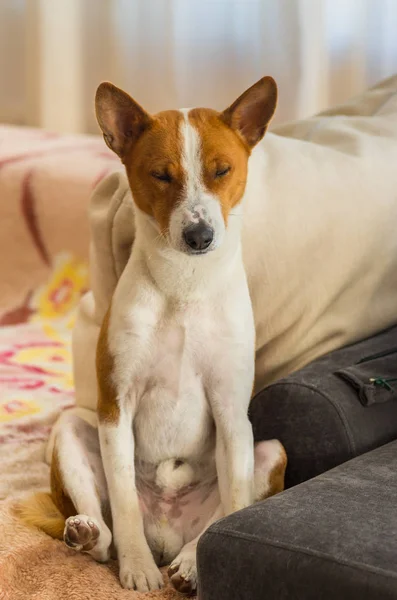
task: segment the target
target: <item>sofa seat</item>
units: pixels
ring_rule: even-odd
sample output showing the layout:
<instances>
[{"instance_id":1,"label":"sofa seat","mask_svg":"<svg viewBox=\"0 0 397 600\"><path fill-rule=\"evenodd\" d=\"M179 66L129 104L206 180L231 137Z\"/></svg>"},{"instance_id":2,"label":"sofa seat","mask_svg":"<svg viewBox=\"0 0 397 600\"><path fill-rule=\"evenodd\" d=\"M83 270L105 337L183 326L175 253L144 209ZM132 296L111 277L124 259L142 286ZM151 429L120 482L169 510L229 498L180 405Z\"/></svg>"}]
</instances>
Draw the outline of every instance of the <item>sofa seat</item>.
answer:
<instances>
[{"instance_id":1,"label":"sofa seat","mask_svg":"<svg viewBox=\"0 0 397 600\"><path fill-rule=\"evenodd\" d=\"M397 596L397 468L397 440L348 462L279 495L218 521L201 538L198 551L199 600L395 600Z\"/></svg>"}]
</instances>

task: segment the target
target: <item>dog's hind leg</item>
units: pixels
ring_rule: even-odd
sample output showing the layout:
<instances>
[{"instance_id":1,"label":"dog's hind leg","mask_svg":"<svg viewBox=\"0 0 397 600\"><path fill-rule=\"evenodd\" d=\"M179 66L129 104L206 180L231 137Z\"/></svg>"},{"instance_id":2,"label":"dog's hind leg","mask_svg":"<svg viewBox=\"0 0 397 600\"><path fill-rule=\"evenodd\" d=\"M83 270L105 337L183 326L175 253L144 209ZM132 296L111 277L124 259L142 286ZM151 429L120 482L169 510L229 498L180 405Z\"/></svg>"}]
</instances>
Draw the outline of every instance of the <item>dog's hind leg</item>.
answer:
<instances>
[{"instance_id":1,"label":"dog's hind leg","mask_svg":"<svg viewBox=\"0 0 397 600\"><path fill-rule=\"evenodd\" d=\"M263 500L268 497L280 492L284 489L284 478L287 461L287 457L284 448L278 440L269 440L256 443L254 451L254 494L255 502ZM220 505L208 521L205 528L197 537L186 544L171 564L168 571L171 582L177 590L183 593L190 593L196 590L197 584L196 552L198 542L202 534L212 523L224 516L224 507Z\"/></svg>"},{"instance_id":2,"label":"dog's hind leg","mask_svg":"<svg viewBox=\"0 0 397 600\"><path fill-rule=\"evenodd\" d=\"M15 513L25 524L37 527L55 539L64 540L67 545L77 550L87 552L100 562L107 561L112 538L108 524L110 524L110 510L106 482L101 459L97 429L82 418L72 409L61 416L53 431L49 459L51 463L51 493L39 492L17 502L14 506Z\"/></svg>"},{"instance_id":3,"label":"dog's hind leg","mask_svg":"<svg viewBox=\"0 0 397 600\"><path fill-rule=\"evenodd\" d=\"M284 482L287 463L287 456L284 448L278 440L274 439L272 440L262 441L255 444L254 453L255 460L254 475L254 501L259 502L284 490Z\"/></svg>"},{"instance_id":4,"label":"dog's hind leg","mask_svg":"<svg viewBox=\"0 0 397 600\"><path fill-rule=\"evenodd\" d=\"M52 497L56 506L66 518L63 537L66 544L71 547L81 551L87 552L100 562L106 561L109 557L109 553L112 536L109 528L104 519L104 512L110 514L106 482L100 454L99 441L97 429L78 416L67 412L62 417L56 437L51 468L51 483Z\"/></svg>"}]
</instances>

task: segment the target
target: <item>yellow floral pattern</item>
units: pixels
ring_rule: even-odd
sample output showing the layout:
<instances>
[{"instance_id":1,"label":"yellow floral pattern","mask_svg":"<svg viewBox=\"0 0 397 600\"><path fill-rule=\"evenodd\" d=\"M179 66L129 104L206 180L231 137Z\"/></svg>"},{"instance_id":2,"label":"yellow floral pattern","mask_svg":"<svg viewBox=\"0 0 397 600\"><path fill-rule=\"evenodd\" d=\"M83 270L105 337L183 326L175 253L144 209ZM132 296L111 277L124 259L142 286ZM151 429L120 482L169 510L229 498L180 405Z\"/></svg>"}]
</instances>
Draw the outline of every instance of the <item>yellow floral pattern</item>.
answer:
<instances>
[{"instance_id":1,"label":"yellow floral pattern","mask_svg":"<svg viewBox=\"0 0 397 600\"><path fill-rule=\"evenodd\" d=\"M46 438L50 426L62 409L74 403L71 348L71 332L79 299L88 287L88 274L87 265L68 254L61 254L55 259L51 276L47 284L36 290L29 299L30 317L26 323L0 328L0 442L20 441L25 434L26 441Z\"/></svg>"},{"instance_id":2,"label":"yellow floral pattern","mask_svg":"<svg viewBox=\"0 0 397 600\"><path fill-rule=\"evenodd\" d=\"M82 262L68 254L60 254L55 261L53 274L47 285L39 289L33 296L31 302L32 308L36 311L31 320L50 319L58 319L61 317L72 317L71 313L76 306L83 292L86 290L88 282L88 272L86 263Z\"/></svg>"}]
</instances>

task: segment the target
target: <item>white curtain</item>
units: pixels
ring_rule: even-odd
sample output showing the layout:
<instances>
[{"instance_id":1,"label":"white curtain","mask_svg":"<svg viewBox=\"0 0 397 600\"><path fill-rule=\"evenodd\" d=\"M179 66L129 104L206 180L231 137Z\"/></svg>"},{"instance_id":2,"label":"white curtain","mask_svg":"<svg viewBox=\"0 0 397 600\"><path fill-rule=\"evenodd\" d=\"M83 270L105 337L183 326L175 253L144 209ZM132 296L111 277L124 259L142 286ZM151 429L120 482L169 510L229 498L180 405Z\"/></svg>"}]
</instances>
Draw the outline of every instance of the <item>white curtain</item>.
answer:
<instances>
[{"instance_id":1,"label":"white curtain","mask_svg":"<svg viewBox=\"0 0 397 600\"><path fill-rule=\"evenodd\" d=\"M0 117L10 119L10 110L1 110L3 106L15 107L15 98L24 88L24 98L15 114L17 120L58 130L97 131L93 109L95 88L101 80L108 80L125 89L151 112L167 108L197 106L226 107L246 88L265 74L271 74L278 81L280 93L276 122L303 117L341 101L397 71L397 0L1 0L0 5L0 42L8 51L0 55L0 79L13 73L11 89L0 86ZM20 50L12 55L8 50L8 41Z\"/></svg>"}]
</instances>

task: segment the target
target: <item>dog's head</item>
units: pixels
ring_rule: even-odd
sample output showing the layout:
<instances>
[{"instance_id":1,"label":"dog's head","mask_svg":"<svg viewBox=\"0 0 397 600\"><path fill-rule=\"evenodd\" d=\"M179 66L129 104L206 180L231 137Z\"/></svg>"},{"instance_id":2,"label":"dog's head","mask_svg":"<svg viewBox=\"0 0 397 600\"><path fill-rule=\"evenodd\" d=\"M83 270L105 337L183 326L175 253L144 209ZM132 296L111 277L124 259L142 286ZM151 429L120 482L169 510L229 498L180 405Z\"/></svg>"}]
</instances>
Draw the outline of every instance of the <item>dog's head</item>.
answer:
<instances>
[{"instance_id":1,"label":"dog's head","mask_svg":"<svg viewBox=\"0 0 397 600\"><path fill-rule=\"evenodd\" d=\"M151 116L125 92L109 83L102 83L96 92L96 114L106 143L121 159L124 163L135 203L141 211L147 214L160 234L164 236L172 248L190 255L204 254L219 247L223 241L229 217L242 199L246 183L248 159L252 149L262 138L273 115L277 100L277 85L271 77L265 77L251 87L223 112L207 109L196 109L176 111L165 111Z\"/></svg>"}]
</instances>

